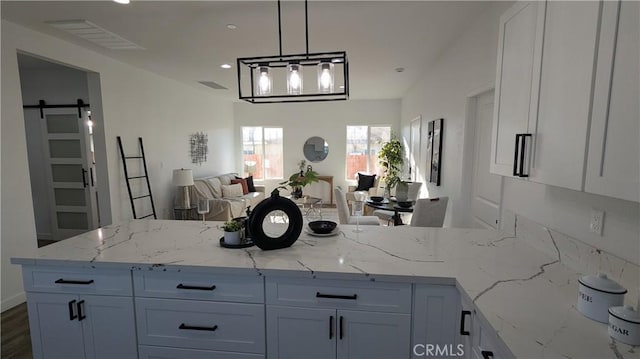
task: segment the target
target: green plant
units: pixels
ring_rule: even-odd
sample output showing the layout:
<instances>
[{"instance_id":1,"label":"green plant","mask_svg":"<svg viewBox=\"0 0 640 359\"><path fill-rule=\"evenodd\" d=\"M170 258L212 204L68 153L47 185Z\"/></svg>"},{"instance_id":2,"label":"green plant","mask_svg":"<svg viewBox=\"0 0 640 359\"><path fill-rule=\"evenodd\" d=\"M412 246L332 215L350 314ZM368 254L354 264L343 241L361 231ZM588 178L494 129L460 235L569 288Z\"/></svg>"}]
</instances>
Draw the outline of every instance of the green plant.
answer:
<instances>
[{"instance_id":1,"label":"green plant","mask_svg":"<svg viewBox=\"0 0 640 359\"><path fill-rule=\"evenodd\" d=\"M233 232L240 231L242 227L241 223L237 221L231 220L224 222L224 223L222 227L223 231L228 232Z\"/></svg>"},{"instance_id":2,"label":"green plant","mask_svg":"<svg viewBox=\"0 0 640 359\"><path fill-rule=\"evenodd\" d=\"M392 136L389 142L384 142L378 155L379 163L383 169L383 175L382 177L385 182L387 190L388 192L392 189L401 181L401 177L400 177L404 161L402 144L398 138L393 135Z\"/></svg>"},{"instance_id":3,"label":"green plant","mask_svg":"<svg viewBox=\"0 0 640 359\"><path fill-rule=\"evenodd\" d=\"M314 182L318 182L318 173L314 171L306 171L302 177L299 172L297 172L291 175L288 180L280 183L280 189L287 189L286 186L290 186L293 191L298 188L302 188L309 184Z\"/></svg>"}]
</instances>

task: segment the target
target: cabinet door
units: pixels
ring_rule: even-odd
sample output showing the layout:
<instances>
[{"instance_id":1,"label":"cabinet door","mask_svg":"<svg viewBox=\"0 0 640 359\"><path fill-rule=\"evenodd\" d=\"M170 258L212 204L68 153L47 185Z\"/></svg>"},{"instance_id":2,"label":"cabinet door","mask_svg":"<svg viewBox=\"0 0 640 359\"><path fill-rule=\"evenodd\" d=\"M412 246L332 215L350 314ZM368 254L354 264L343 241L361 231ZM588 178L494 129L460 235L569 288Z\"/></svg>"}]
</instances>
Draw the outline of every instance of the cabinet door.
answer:
<instances>
[{"instance_id":1,"label":"cabinet door","mask_svg":"<svg viewBox=\"0 0 640 359\"><path fill-rule=\"evenodd\" d=\"M85 295L80 298L80 308L83 319L81 321L83 328L86 358L104 359L117 358L137 358L137 349L134 314L133 297L120 297Z\"/></svg>"},{"instance_id":2,"label":"cabinet door","mask_svg":"<svg viewBox=\"0 0 640 359\"><path fill-rule=\"evenodd\" d=\"M27 300L31 338L34 358L55 358L64 359L84 357L84 348L82 326L77 317L77 307L78 297L74 295L42 293L27 293Z\"/></svg>"},{"instance_id":3,"label":"cabinet door","mask_svg":"<svg viewBox=\"0 0 640 359\"><path fill-rule=\"evenodd\" d=\"M457 289L453 286L435 285L416 285L414 293L412 348L417 345L425 345L430 344L439 346L440 350L439 353L443 353L442 348L448 348L445 357L450 356L449 349L456 349L455 344L459 342L458 338L459 332L460 317L458 311L460 301Z\"/></svg>"},{"instance_id":4,"label":"cabinet door","mask_svg":"<svg viewBox=\"0 0 640 359\"><path fill-rule=\"evenodd\" d=\"M514 157L515 147L515 135L527 132L529 120L536 117L537 90L540 65L539 67L545 2L519 2L512 7L501 17L499 34L494 112L491 158L491 173L507 176L513 176Z\"/></svg>"},{"instance_id":5,"label":"cabinet door","mask_svg":"<svg viewBox=\"0 0 640 359\"><path fill-rule=\"evenodd\" d=\"M640 109L639 104L640 92L639 88L640 68L640 5L637 1L607 2L603 3L603 9L591 128L585 187L584 191L634 201L640 201L640 163L638 159L640 151Z\"/></svg>"},{"instance_id":6,"label":"cabinet door","mask_svg":"<svg viewBox=\"0 0 640 359\"><path fill-rule=\"evenodd\" d=\"M269 358L291 359L304 358L316 358L321 359L336 357L336 338L337 334L336 325L337 320L335 309L299 308L275 306L267 306L267 350Z\"/></svg>"},{"instance_id":7,"label":"cabinet door","mask_svg":"<svg viewBox=\"0 0 640 359\"><path fill-rule=\"evenodd\" d=\"M383 313L356 311L338 310L338 345L338 359L374 358L388 359L393 358L409 358L411 354L410 347L410 330L411 316L407 314Z\"/></svg>"},{"instance_id":8,"label":"cabinet door","mask_svg":"<svg viewBox=\"0 0 640 359\"><path fill-rule=\"evenodd\" d=\"M550 1L546 4L538 108L535 121L530 121L528 132L532 134L532 153L529 177L531 181L582 191L583 187L584 170L590 111L600 8L600 1Z\"/></svg>"}]
</instances>

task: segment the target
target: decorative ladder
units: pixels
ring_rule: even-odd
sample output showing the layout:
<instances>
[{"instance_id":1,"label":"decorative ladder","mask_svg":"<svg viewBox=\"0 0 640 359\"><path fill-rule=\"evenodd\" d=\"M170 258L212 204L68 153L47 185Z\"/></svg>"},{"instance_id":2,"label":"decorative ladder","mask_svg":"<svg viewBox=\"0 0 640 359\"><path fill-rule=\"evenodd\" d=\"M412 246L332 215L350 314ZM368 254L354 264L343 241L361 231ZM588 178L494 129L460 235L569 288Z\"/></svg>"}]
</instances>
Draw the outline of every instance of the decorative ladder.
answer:
<instances>
[{"instance_id":1,"label":"decorative ladder","mask_svg":"<svg viewBox=\"0 0 640 359\"><path fill-rule=\"evenodd\" d=\"M123 147L121 137L117 136L118 145L123 164L124 174L126 182L132 210L134 220L135 219L141 219L153 216L155 220L157 217L154 203L149 179L144 150L142 137L138 137L139 146L141 155L139 156L125 156ZM153 213L141 217L137 217L134 200L149 198ZM148 194L134 197L131 189L130 180L137 179L142 179L142 177L146 179ZM144 171L144 175L140 176L128 177L127 160L132 160L130 159L142 160Z\"/></svg>"}]
</instances>

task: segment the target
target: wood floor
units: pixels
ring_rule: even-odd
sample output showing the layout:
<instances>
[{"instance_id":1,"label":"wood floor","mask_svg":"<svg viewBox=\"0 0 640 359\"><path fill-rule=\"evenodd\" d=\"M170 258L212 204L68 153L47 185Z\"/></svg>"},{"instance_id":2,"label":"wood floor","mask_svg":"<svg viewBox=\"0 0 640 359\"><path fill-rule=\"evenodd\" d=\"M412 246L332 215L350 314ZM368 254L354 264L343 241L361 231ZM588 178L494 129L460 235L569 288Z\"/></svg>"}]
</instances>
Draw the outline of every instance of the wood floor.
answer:
<instances>
[{"instance_id":1,"label":"wood floor","mask_svg":"<svg viewBox=\"0 0 640 359\"><path fill-rule=\"evenodd\" d=\"M1 336L1 354L0 358L5 359L15 359L32 358L31 342L30 337L26 303L24 303L6 311L1 314L1 326L0 330Z\"/></svg>"}]
</instances>

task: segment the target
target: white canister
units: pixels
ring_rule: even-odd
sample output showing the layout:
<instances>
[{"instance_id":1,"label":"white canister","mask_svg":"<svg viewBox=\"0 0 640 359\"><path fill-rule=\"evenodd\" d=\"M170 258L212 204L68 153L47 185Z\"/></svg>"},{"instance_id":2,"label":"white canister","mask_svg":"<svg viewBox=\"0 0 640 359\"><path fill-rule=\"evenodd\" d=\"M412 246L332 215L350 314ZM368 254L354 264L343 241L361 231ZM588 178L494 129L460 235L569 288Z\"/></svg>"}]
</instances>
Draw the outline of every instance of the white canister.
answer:
<instances>
[{"instance_id":1,"label":"white canister","mask_svg":"<svg viewBox=\"0 0 640 359\"><path fill-rule=\"evenodd\" d=\"M608 323L609 319L608 308L622 305L624 300L624 296L627 290L616 282L610 279L601 272L596 276L591 275L583 277L578 280L579 284L579 288L577 308L582 314L591 319L604 323Z\"/></svg>"},{"instance_id":2,"label":"white canister","mask_svg":"<svg viewBox=\"0 0 640 359\"><path fill-rule=\"evenodd\" d=\"M635 346L640 345L640 314L634 310L632 306L620 306L609 308L609 323L608 332L611 337L621 342Z\"/></svg>"}]
</instances>

